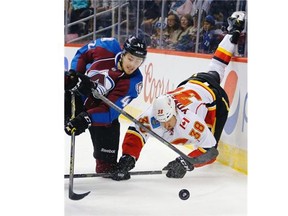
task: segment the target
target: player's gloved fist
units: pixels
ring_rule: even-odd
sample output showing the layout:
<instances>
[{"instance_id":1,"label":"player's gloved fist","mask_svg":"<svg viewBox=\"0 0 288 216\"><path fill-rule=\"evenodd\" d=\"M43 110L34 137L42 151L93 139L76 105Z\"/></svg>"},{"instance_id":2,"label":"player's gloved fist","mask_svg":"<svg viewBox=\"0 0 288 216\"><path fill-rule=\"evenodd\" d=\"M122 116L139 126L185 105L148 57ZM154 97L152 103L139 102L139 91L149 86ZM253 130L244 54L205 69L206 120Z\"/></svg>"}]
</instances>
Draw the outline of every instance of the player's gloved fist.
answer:
<instances>
[{"instance_id":1,"label":"player's gloved fist","mask_svg":"<svg viewBox=\"0 0 288 216\"><path fill-rule=\"evenodd\" d=\"M118 181L131 179L130 178L129 170L133 169L135 166L136 161L135 161L134 157L130 156L131 155L126 155L124 154L120 159L116 166L115 170L111 175L111 177L112 179Z\"/></svg>"},{"instance_id":2,"label":"player's gloved fist","mask_svg":"<svg viewBox=\"0 0 288 216\"><path fill-rule=\"evenodd\" d=\"M64 71L65 78L64 82L65 80L65 86L64 84L65 90L70 90L75 87L78 82L78 78L76 74L75 70L70 69L69 71Z\"/></svg>"},{"instance_id":3,"label":"player's gloved fist","mask_svg":"<svg viewBox=\"0 0 288 216\"><path fill-rule=\"evenodd\" d=\"M83 74L80 74L82 75L78 77L81 79L81 82L77 85L76 90L81 94L88 97L91 93L92 93L93 89L97 88L97 83L92 81L89 77Z\"/></svg>"},{"instance_id":4,"label":"player's gloved fist","mask_svg":"<svg viewBox=\"0 0 288 216\"><path fill-rule=\"evenodd\" d=\"M81 112L78 116L71 120L66 123L65 127L65 131L68 135L72 135L73 132L75 132L75 135L78 135L82 133L88 128L91 126L91 120L87 112Z\"/></svg>"},{"instance_id":5,"label":"player's gloved fist","mask_svg":"<svg viewBox=\"0 0 288 216\"><path fill-rule=\"evenodd\" d=\"M168 165L163 168L163 170L168 170L168 172L166 174L167 177L170 178L183 178L185 175L187 170L188 171L192 171L194 168L194 166L187 162L181 157L177 157L174 161L169 162Z\"/></svg>"}]
</instances>

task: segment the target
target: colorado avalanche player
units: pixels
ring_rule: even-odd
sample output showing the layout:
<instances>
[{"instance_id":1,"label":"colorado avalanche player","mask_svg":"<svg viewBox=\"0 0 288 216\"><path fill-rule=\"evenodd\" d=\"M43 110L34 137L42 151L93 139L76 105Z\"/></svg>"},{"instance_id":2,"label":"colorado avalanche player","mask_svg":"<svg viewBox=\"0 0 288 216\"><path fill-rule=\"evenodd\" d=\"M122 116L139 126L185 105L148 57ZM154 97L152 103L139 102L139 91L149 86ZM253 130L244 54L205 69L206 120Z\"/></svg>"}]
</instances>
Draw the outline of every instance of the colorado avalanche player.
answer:
<instances>
[{"instance_id":1,"label":"colorado avalanche player","mask_svg":"<svg viewBox=\"0 0 288 216\"><path fill-rule=\"evenodd\" d=\"M198 158L199 163L191 164L179 157L169 163L162 169L167 171L166 176L170 178L183 178L187 171L191 171L196 167L200 167L214 162L218 154L217 145L227 118L229 109L229 103L227 95L220 84L224 76L225 68L229 63L233 54L242 29L243 31L245 20L245 13L240 11L234 12L228 20L229 24L228 30L229 32L220 43L210 63L208 72L203 72L194 74L189 78L178 85L176 89L155 99L152 105L143 113L139 116L138 121L172 144L193 144L195 148L188 156L194 158ZM147 140L150 134L136 124L132 124L128 129L125 135L122 147L123 154L118 163L116 169L112 174L112 179L117 180L124 180L130 178L129 170L133 169L143 147Z\"/></svg>"},{"instance_id":2,"label":"colorado avalanche player","mask_svg":"<svg viewBox=\"0 0 288 216\"><path fill-rule=\"evenodd\" d=\"M119 113L95 97L95 91L105 96L114 103L123 108L139 95L142 88L142 82L143 78L139 68L145 59L147 52L145 42L134 36L130 36L125 42L122 50L118 41L114 38L102 38L86 45L79 49L72 60L71 65L71 69L65 73L65 132L69 135L75 130L75 135L79 135L89 128L94 150L93 155L96 160L96 172L99 173L109 172L112 167L117 163L117 158L119 146L120 128L120 124L118 120ZM71 88L75 92L76 98L76 118L70 119L71 115Z\"/></svg>"}]
</instances>

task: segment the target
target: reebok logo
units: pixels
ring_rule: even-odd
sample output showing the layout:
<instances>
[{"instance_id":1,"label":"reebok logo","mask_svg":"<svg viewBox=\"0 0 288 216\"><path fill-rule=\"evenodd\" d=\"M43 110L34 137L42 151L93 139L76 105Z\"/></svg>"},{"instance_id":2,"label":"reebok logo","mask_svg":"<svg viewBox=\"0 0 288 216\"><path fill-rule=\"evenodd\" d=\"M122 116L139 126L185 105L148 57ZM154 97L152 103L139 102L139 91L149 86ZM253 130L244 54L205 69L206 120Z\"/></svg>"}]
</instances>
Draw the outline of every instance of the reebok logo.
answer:
<instances>
[{"instance_id":1,"label":"reebok logo","mask_svg":"<svg viewBox=\"0 0 288 216\"><path fill-rule=\"evenodd\" d=\"M115 154L115 150L107 149L102 148L101 151L102 152L108 153Z\"/></svg>"}]
</instances>

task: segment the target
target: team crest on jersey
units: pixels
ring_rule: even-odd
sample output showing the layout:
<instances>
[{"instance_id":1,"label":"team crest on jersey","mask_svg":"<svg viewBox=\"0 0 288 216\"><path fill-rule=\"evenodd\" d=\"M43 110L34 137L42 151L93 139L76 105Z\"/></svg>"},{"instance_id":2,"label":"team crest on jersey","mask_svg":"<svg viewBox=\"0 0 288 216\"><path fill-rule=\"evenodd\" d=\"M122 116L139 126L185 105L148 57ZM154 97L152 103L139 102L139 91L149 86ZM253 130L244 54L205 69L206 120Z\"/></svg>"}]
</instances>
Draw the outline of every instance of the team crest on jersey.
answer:
<instances>
[{"instance_id":1,"label":"team crest on jersey","mask_svg":"<svg viewBox=\"0 0 288 216\"><path fill-rule=\"evenodd\" d=\"M135 87L136 91L138 95L140 94L143 86L143 84L144 83L140 82L136 84Z\"/></svg>"},{"instance_id":2,"label":"team crest on jersey","mask_svg":"<svg viewBox=\"0 0 288 216\"><path fill-rule=\"evenodd\" d=\"M158 128L156 127L160 127L160 122L156 120L156 118L155 117L151 117L151 124L153 129Z\"/></svg>"}]
</instances>

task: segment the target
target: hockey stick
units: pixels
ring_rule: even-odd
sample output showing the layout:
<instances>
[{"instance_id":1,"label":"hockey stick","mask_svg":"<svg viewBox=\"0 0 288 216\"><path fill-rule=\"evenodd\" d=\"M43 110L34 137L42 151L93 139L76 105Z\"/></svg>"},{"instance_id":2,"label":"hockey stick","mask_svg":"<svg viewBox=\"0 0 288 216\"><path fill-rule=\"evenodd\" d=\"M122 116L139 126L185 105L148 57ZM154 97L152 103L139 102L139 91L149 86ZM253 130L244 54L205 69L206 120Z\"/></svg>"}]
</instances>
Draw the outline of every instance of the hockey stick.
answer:
<instances>
[{"instance_id":1,"label":"hockey stick","mask_svg":"<svg viewBox=\"0 0 288 216\"><path fill-rule=\"evenodd\" d=\"M197 164L203 163L207 162L207 158L213 158L217 156L219 152L216 148L212 148L204 154L196 158L192 158L188 156L182 152L177 148L167 141L153 131L146 127L125 111L119 107L107 98L96 91L92 93L97 96L96 97L100 99L109 106L111 107L126 117L137 125L142 128L148 133L170 148L177 153L184 159L189 163L192 165Z\"/></svg>"},{"instance_id":2,"label":"hockey stick","mask_svg":"<svg viewBox=\"0 0 288 216\"><path fill-rule=\"evenodd\" d=\"M104 177L108 178L112 175L108 173L88 173L86 174L74 174L74 178L87 178L100 177ZM166 170L157 170L153 171L135 171L129 172L131 176L132 175L148 175L161 174L165 174L166 172ZM66 179L70 177L70 175L69 174L65 174L64 177Z\"/></svg>"},{"instance_id":3,"label":"hockey stick","mask_svg":"<svg viewBox=\"0 0 288 216\"><path fill-rule=\"evenodd\" d=\"M181 156L184 160L192 165L205 163L213 158L217 157L219 153L217 149L218 148L213 147L209 149L206 153L201 155L196 158L192 158L188 156L182 152L177 148L157 134L153 131L146 127L125 111L119 107L107 98L96 91L94 91L93 94L96 97L100 99L109 106L111 107L126 117L137 125L143 129L148 133L170 148ZM76 72L76 73L80 79L85 81L86 80L90 78L85 75L78 72Z\"/></svg>"},{"instance_id":4,"label":"hockey stick","mask_svg":"<svg viewBox=\"0 0 288 216\"><path fill-rule=\"evenodd\" d=\"M87 192L82 194L78 194L73 191L74 170L75 152L75 133L76 132L72 131L71 138L71 142L70 161L70 166L69 185L69 198L72 200L78 200L82 199L90 193L90 191ZM73 91L71 91L71 108L72 114L71 119L75 118L75 95Z\"/></svg>"}]
</instances>

